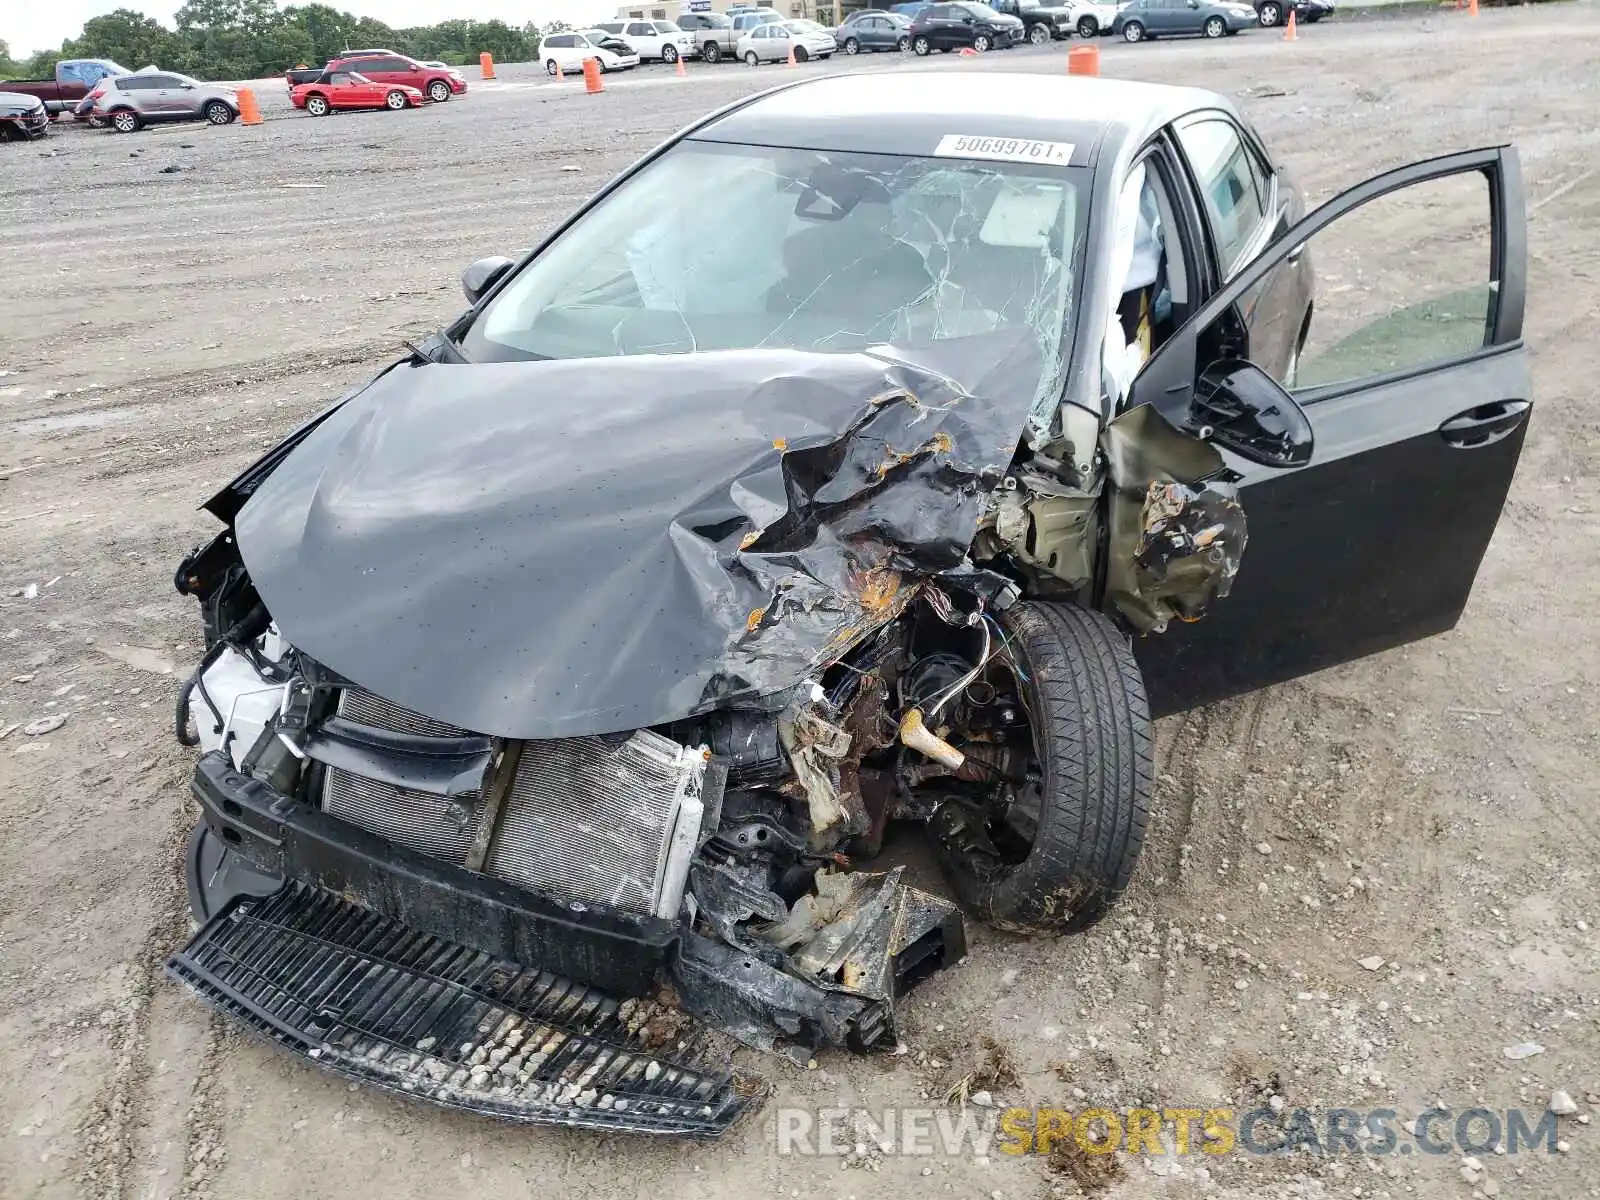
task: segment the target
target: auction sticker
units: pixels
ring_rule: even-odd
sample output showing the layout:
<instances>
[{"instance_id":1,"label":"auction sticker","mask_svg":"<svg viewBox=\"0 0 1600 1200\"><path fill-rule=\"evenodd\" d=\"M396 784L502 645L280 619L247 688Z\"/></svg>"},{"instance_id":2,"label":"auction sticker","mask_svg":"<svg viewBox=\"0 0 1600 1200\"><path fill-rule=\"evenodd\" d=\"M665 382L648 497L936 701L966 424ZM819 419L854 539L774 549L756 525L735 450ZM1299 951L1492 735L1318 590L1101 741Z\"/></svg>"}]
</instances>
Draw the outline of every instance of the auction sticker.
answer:
<instances>
[{"instance_id":1,"label":"auction sticker","mask_svg":"<svg viewBox=\"0 0 1600 1200\"><path fill-rule=\"evenodd\" d=\"M946 134L942 137L934 151L935 156L1064 165L1070 162L1075 148L1074 144L1052 141L969 135Z\"/></svg>"}]
</instances>

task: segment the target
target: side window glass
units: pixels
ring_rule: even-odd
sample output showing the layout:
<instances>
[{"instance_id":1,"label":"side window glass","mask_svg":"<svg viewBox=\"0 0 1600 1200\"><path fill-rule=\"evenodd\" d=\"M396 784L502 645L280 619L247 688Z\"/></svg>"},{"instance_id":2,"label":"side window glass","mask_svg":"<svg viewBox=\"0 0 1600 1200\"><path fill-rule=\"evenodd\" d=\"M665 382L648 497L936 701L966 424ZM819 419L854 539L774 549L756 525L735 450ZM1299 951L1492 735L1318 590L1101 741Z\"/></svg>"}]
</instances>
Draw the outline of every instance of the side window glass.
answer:
<instances>
[{"instance_id":1,"label":"side window glass","mask_svg":"<svg viewBox=\"0 0 1600 1200\"><path fill-rule=\"evenodd\" d=\"M1472 354L1488 345L1497 315L1498 287L1493 277L1490 180L1482 173L1467 172L1412 185L1378 198L1335 221L1304 243L1298 269L1315 273L1318 285L1304 342L1281 382L1297 391L1435 365Z\"/></svg>"},{"instance_id":2,"label":"side window glass","mask_svg":"<svg viewBox=\"0 0 1600 1200\"><path fill-rule=\"evenodd\" d=\"M1265 223L1265 180L1258 177L1259 169L1235 125L1223 118L1200 120L1178 128L1177 135L1197 179L1216 243L1220 266L1226 276L1232 274L1242 262Z\"/></svg>"},{"instance_id":3,"label":"side window glass","mask_svg":"<svg viewBox=\"0 0 1600 1200\"><path fill-rule=\"evenodd\" d=\"M90 78L91 71L83 65L77 64L63 64L59 69L59 75L62 81L68 83L80 83L88 85L95 81Z\"/></svg>"}]
</instances>

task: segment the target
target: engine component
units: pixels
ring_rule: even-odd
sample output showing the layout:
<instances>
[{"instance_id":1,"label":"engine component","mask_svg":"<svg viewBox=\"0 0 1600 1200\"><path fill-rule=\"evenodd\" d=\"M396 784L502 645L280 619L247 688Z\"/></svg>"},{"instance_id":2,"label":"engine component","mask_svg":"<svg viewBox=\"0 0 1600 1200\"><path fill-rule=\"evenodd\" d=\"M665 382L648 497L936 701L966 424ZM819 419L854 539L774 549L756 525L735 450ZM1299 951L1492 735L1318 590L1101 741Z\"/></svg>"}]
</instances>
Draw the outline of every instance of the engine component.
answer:
<instances>
[{"instance_id":1,"label":"engine component","mask_svg":"<svg viewBox=\"0 0 1600 1200\"><path fill-rule=\"evenodd\" d=\"M721 710L691 722L681 722L669 730L674 739L686 745L706 744L715 756L728 762L728 780L734 786L782 779L790 773L789 762L782 748L775 713L741 710Z\"/></svg>"},{"instance_id":2,"label":"engine component","mask_svg":"<svg viewBox=\"0 0 1600 1200\"><path fill-rule=\"evenodd\" d=\"M972 663L952 652L940 651L922 656L915 661L906 673L902 694L907 707L926 708L972 671Z\"/></svg>"},{"instance_id":3,"label":"engine component","mask_svg":"<svg viewBox=\"0 0 1600 1200\"><path fill-rule=\"evenodd\" d=\"M921 709L913 707L906 712L900 723L900 741L908 747L954 770L960 770L965 760L963 753L939 737L926 727Z\"/></svg>"}]
</instances>

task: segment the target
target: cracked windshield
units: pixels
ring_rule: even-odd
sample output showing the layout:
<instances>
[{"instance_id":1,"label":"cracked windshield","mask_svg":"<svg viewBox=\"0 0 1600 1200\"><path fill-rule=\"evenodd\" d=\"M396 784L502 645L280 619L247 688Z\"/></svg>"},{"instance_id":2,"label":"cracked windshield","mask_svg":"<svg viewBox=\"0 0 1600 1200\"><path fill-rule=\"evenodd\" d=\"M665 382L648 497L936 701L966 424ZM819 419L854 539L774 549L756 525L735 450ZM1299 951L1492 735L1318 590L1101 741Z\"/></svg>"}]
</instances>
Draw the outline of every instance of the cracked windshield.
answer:
<instances>
[{"instance_id":1,"label":"cracked windshield","mask_svg":"<svg viewBox=\"0 0 1600 1200\"><path fill-rule=\"evenodd\" d=\"M1066 340L1084 219L1079 186L1087 171L951 159L683 143L631 180L566 233L493 299L462 342L466 356L478 361L592 357L763 348L848 352L886 343L909 350L955 339L1031 329L1044 362L1039 391L1055 386L1068 350Z\"/></svg>"}]
</instances>

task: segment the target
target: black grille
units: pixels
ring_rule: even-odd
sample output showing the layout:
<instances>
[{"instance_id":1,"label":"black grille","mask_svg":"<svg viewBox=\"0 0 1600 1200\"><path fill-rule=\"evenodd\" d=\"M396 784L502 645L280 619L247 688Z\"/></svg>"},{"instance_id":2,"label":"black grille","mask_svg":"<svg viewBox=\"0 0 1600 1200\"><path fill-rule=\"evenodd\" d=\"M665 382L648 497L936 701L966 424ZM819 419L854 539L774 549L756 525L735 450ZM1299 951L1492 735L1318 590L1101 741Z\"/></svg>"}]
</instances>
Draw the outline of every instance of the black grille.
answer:
<instances>
[{"instance_id":1,"label":"black grille","mask_svg":"<svg viewBox=\"0 0 1600 1200\"><path fill-rule=\"evenodd\" d=\"M417 932L334 895L302 885L290 885L268 899L242 901L210 921L166 966L168 973L225 1013L287 1048L353 1078L451 1107L532 1123L701 1136L719 1135L750 1107L760 1087L732 1077L704 1033L679 1014L642 1002L618 1000L565 979Z\"/></svg>"}]
</instances>

